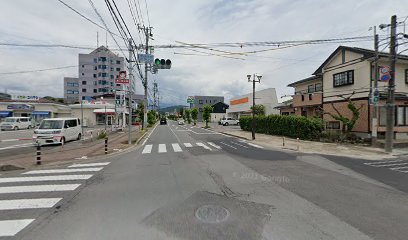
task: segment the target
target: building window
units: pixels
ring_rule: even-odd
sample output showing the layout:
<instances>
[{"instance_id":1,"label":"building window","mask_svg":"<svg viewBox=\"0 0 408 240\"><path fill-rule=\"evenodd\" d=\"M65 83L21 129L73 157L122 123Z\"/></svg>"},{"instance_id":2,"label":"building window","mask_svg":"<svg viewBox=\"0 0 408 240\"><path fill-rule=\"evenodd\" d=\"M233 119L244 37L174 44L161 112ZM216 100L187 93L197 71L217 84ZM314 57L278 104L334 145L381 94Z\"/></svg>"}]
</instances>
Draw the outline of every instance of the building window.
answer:
<instances>
[{"instance_id":1,"label":"building window","mask_svg":"<svg viewBox=\"0 0 408 240\"><path fill-rule=\"evenodd\" d=\"M322 90L322 84L320 83L316 83L315 86L315 91L317 92L321 92Z\"/></svg>"},{"instance_id":2,"label":"building window","mask_svg":"<svg viewBox=\"0 0 408 240\"><path fill-rule=\"evenodd\" d=\"M101 57L101 61L104 62L106 61L106 57Z\"/></svg>"},{"instance_id":3,"label":"building window","mask_svg":"<svg viewBox=\"0 0 408 240\"><path fill-rule=\"evenodd\" d=\"M101 69L101 65L98 65L98 69Z\"/></svg>"},{"instance_id":4,"label":"building window","mask_svg":"<svg viewBox=\"0 0 408 240\"><path fill-rule=\"evenodd\" d=\"M93 92L96 93L97 93L97 89L93 89Z\"/></svg>"},{"instance_id":5,"label":"building window","mask_svg":"<svg viewBox=\"0 0 408 240\"><path fill-rule=\"evenodd\" d=\"M75 93L71 90L67 90L67 92L66 90L67 94L71 94Z\"/></svg>"},{"instance_id":6,"label":"building window","mask_svg":"<svg viewBox=\"0 0 408 240\"><path fill-rule=\"evenodd\" d=\"M83 93L87 92L86 89L83 88L82 91Z\"/></svg>"},{"instance_id":7,"label":"building window","mask_svg":"<svg viewBox=\"0 0 408 240\"><path fill-rule=\"evenodd\" d=\"M114 69L115 68L111 67L111 71L114 71Z\"/></svg>"},{"instance_id":8,"label":"building window","mask_svg":"<svg viewBox=\"0 0 408 240\"><path fill-rule=\"evenodd\" d=\"M102 73L102 77L106 77L107 75L107 73Z\"/></svg>"},{"instance_id":9,"label":"building window","mask_svg":"<svg viewBox=\"0 0 408 240\"><path fill-rule=\"evenodd\" d=\"M304 100L304 95L302 93L301 98L301 100L304 101L305 99Z\"/></svg>"},{"instance_id":10,"label":"building window","mask_svg":"<svg viewBox=\"0 0 408 240\"><path fill-rule=\"evenodd\" d=\"M101 77L102 73L101 74L99 71L98 76Z\"/></svg>"},{"instance_id":11,"label":"building window","mask_svg":"<svg viewBox=\"0 0 408 240\"><path fill-rule=\"evenodd\" d=\"M313 94L309 94L308 98L309 96L309 100L312 100L313 96L312 98Z\"/></svg>"},{"instance_id":12,"label":"building window","mask_svg":"<svg viewBox=\"0 0 408 240\"><path fill-rule=\"evenodd\" d=\"M82 68L84 68L84 65L82 65Z\"/></svg>"},{"instance_id":13,"label":"building window","mask_svg":"<svg viewBox=\"0 0 408 240\"><path fill-rule=\"evenodd\" d=\"M120 64L121 63L118 59L116 62L116 64Z\"/></svg>"},{"instance_id":14,"label":"building window","mask_svg":"<svg viewBox=\"0 0 408 240\"><path fill-rule=\"evenodd\" d=\"M82 73L82 77L83 76L86 74Z\"/></svg>"},{"instance_id":15,"label":"building window","mask_svg":"<svg viewBox=\"0 0 408 240\"><path fill-rule=\"evenodd\" d=\"M118 87L122 86L120 84L116 84L117 88Z\"/></svg>"},{"instance_id":16,"label":"building window","mask_svg":"<svg viewBox=\"0 0 408 240\"><path fill-rule=\"evenodd\" d=\"M86 85L88 83L86 81L82 81L82 85Z\"/></svg>"},{"instance_id":17,"label":"building window","mask_svg":"<svg viewBox=\"0 0 408 240\"><path fill-rule=\"evenodd\" d=\"M110 78L113 79L114 79L114 75L110 75Z\"/></svg>"},{"instance_id":18,"label":"building window","mask_svg":"<svg viewBox=\"0 0 408 240\"><path fill-rule=\"evenodd\" d=\"M406 110L404 106L398 106L397 109L397 118L396 116L397 124L398 126L402 126L406 125L405 116L405 110Z\"/></svg>"},{"instance_id":19,"label":"building window","mask_svg":"<svg viewBox=\"0 0 408 240\"><path fill-rule=\"evenodd\" d=\"M405 69L405 83L408 84L408 69Z\"/></svg>"},{"instance_id":20,"label":"building window","mask_svg":"<svg viewBox=\"0 0 408 240\"><path fill-rule=\"evenodd\" d=\"M94 63L97 63L97 58L94 58Z\"/></svg>"},{"instance_id":21,"label":"building window","mask_svg":"<svg viewBox=\"0 0 408 240\"><path fill-rule=\"evenodd\" d=\"M97 81L92 82L95 84L93 85L97 85Z\"/></svg>"},{"instance_id":22,"label":"building window","mask_svg":"<svg viewBox=\"0 0 408 240\"><path fill-rule=\"evenodd\" d=\"M97 70L97 66L94 66L94 70Z\"/></svg>"},{"instance_id":23,"label":"building window","mask_svg":"<svg viewBox=\"0 0 408 240\"><path fill-rule=\"evenodd\" d=\"M350 70L350 71L341 72L339 73L333 74L333 87L337 87L354 84L354 70Z\"/></svg>"},{"instance_id":24,"label":"building window","mask_svg":"<svg viewBox=\"0 0 408 240\"><path fill-rule=\"evenodd\" d=\"M102 65L102 69L107 69L107 65Z\"/></svg>"},{"instance_id":25,"label":"building window","mask_svg":"<svg viewBox=\"0 0 408 240\"><path fill-rule=\"evenodd\" d=\"M312 93L315 92L315 85L311 84L313 85L308 85L308 93Z\"/></svg>"},{"instance_id":26,"label":"building window","mask_svg":"<svg viewBox=\"0 0 408 240\"><path fill-rule=\"evenodd\" d=\"M203 104L203 100L199 100L199 104Z\"/></svg>"},{"instance_id":27,"label":"building window","mask_svg":"<svg viewBox=\"0 0 408 240\"><path fill-rule=\"evenodd\" d=\"M326 129L340 129L340 122L338 121L328 121L330 122L326 122Z\"/></svg>"},{"instance_id":28,"label":"building window","mask_svg":"<svg viewBox=\"0 0 408 240\"><path fill-rule=\"evenodd\" d=\"M120 71L120 68L116 68L116 71Z\"/></svg>"},{"instance_id":29,"label":"building window","mask_svg":"<svg viewBox=\"0 0 408 240\"><path fill-rule=\"evenodd\" d=\"M92 75L94 76L92 77L97 78L97 75L95 74Z\"/></svg>"},{"instance_id":30,"label":"building window","mask_svg":"<svg viewBox=\"0 0 408 240\"><path fill-rule=\"evenodd\" d=\"M73 93L74 94L79 94L79 91L78 90L74 90Z\"/></svg>"}]
</instances>

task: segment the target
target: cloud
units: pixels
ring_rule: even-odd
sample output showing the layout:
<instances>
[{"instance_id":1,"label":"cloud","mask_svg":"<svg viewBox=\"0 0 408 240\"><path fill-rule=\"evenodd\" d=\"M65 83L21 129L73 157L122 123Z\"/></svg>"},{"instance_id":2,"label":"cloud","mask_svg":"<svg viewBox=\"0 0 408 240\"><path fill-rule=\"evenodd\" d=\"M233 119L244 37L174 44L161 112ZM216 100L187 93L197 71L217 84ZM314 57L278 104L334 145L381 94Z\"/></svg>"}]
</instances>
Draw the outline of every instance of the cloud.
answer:
<instances>
[{"instance_id":1,"label":"cloud","mask_svg":"<svg viewBox=\"0 0 408 240\"><path fill-rule=\"evenodd\" d=\"M177 41L189 43L207 43L294 40L373 35L367 28L384 23L389 23L391 15L406 16L408 12L408 5L402 0L381 1L377 0L363 1L345 0L340 2L317 0L234 0L191 1L179 0L170 1L162 0L148 1L150 23L154 27L152 45L173 44ZM227 101L231 97L251 92L252 86L247 82L246 74L263 73L262 82L257 85L257 89L276 88L279 96L293 93L293 89L286 87L290 83L309 76L338 45L333 44L300 47L241 56L244 60L232 59L215 56L180 55L175 53L203 55L187 49L154 49L155 57L172 59L173 65L171 70L160 70L158 75L148 75L150 90L155 79L158 84L162 103L184 104L188 95L224 95ZM0 42L37 43L56 43L96 47L96 32L99 31L100 43L105 43L105 32L77 15L57 1L32 1L17 0L4 2L0 11ZM73 65L78 64L78 54L90 52L85 50L22 48L0 47L0 72L19 71ZM15 75L0 75L0 91L6 88L20 94L52 95L58 97L63 97L63 78L67 76L77 77L78 68L53 71ZM126 1L116 1L121 12L136 42L141 44L142 35L135 26ZM102 24L87 1L67 1L67 3L98 23ZM103 1L94 1L96 7L107 23L110 29L117 32ZM234 52L259 50L265 48L225 48L222 50ZM373 42L347 43L346 45L372 48ZM144 1L140 1L144 23L148 25ZM112 48L118 48L110 36L107 44ZM137 93L143 92L140 79L137 85ZM214 54L218 53L202 49L195 49ZM118 39L122 47L124 42Z\"/></svg>"}]
</instances>

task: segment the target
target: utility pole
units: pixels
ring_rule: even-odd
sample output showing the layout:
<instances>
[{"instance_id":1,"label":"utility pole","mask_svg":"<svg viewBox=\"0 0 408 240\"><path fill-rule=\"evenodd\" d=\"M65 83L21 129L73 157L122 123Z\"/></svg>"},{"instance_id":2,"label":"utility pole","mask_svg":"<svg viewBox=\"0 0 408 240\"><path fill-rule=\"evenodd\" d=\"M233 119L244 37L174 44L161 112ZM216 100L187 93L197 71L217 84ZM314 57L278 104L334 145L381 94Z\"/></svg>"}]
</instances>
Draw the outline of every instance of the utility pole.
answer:
<instances>
[{"instance_id":1,"label":"utility pole","mask_svg":"<svg viewBox=\"0 0 408 240\"><path fill-rule=\"evenodd\" d=\"M129 73L129 80L128 99L128 142L129 146L131 143L131 135L132 117L132 110L131 106L132 90L131 92L132 87L133 75L133 68L132 55L133 51L132 40L133 39L129 38L129 67L128 65Z\"/></svg>"},{"instance_id":2,"label":"utility pole","mask_svg":"<svg viewBox=\"0 0 408 240\"><path fill-rule=\"evenodd\" d=\"M260 81L262 77L261 75L253 74L253 78L251 81L251 75L247 75L248 81L253 83L253 95L252 112L252 140L255 140L255 83L258 82L260 83Z\"/></svg>"},{"instance_id":3,"label":"utility pole","mask_svg":"<svg viewBox=\"0 0 408 240\"><path fill-rule=\"evenodd\" d=\"M395 89L395 75L396 53L396 38L397 22L397 18L395 14L391 18L391 26L390 49L390 79L388 83L388 97L386 102L387 112L386 127L385 152L392 152L393 147L394 133L394 126L395 118L394 120L395 106L395 95L394 97Z\"/></svg>"},{"instance_id":4,"label":"utility pole","mask_svg":"<svg viewBox=\"0 0 408 240\"><path fill-rule=\"evenodd\" d=\"M374 105L373 109L372 126L372 134L371 138L372 142L372 145L376 145L377 141L377 136L378 116L377 118L378 112L379 95L378 88L378 79L379 75L378 68L378 63L379 59L378 52L379 45L378 40L379 42L379 37L377 33L376 32L376 26L374 26L374 46L375 52L374 73L374 87L372 91L371 89L371 99L374 100L374 98L378 97L378 101L377 102L373 101L372 102Z\"/></svg>"},{"instance_id":5,"label":"utility pole","mask_svg":"<svg viewBox=\"0 0 408 240\"><path fill-rule=\"evenodd\" d=\"M148 93L148 64L146 61L145 66L145 70L144 89L144 119L142 127L142 129L144 129L146 125L147 121L147 117L148 101L148 97L147 99ZM149 38L152 36L151 31L151 27L140 27L138 28L144 30L146 43L145 48L145 53L148 54L149 46L148 47L149 42Z\"/></svg>"}]
</instances>

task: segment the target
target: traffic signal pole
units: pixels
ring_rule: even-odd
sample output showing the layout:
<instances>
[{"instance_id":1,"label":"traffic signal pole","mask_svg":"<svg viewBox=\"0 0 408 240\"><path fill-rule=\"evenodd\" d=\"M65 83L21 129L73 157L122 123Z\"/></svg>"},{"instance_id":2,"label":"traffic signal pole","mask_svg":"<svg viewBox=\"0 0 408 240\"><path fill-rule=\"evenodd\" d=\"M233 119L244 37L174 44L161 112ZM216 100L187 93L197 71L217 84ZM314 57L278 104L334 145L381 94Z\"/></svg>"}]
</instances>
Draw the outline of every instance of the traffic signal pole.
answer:
<instances>
[{"instance_id":1,"label":"traffic signal pole","mask_svg":"<svg viewBox=\"0 0 408 240\"><path fill-rule=\"evenodd\" d=\"M128 143L130 146L131 142L131 135L132 117L132 112L131 101L132 93L131 89L133 77L133 67L132 56L133 50L132 43L132 39L129 39L129 78L128 105L128 110L129 114L128 115Z\"/></svg>"},{"instance_id":2,"label":"traffic signal pole","mask_svg":"<svg viewBox=\"0 0 408 240\"><path fill-rule=\"evenodd\" d=\"M392 152L394 136L394 126L395 120L394 116L395 110L395 75L396 53L396 38L397 18L395 14L391 18L391 26L390 49L390 56L391 60L390 69L390 79L388 83L388 96L386 104L387 108L386 130L385 149L386 152Z\"/></svg>"}]
</instances>

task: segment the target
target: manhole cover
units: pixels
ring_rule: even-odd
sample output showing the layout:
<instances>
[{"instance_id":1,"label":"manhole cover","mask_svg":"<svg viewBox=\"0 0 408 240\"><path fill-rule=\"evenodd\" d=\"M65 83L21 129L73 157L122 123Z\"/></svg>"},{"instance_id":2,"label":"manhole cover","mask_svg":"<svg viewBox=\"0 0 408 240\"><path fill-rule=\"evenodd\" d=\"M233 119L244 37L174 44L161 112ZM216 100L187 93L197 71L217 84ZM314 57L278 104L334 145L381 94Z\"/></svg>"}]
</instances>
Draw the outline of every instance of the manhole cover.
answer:
<instances>
[{"instance_id":1,"label":"manhole cover","mask_svg":"<svg viewBox=\"0 0 408 240\"><path fill-rule=\"evenodd\" d=\"M200 220L200 221L208 223L219 223L224 221L229 217L230 213L227 209L221 206L217 205L205 205L200 207L196 210L195 216Z\"/></svg>"}]
</instances>

